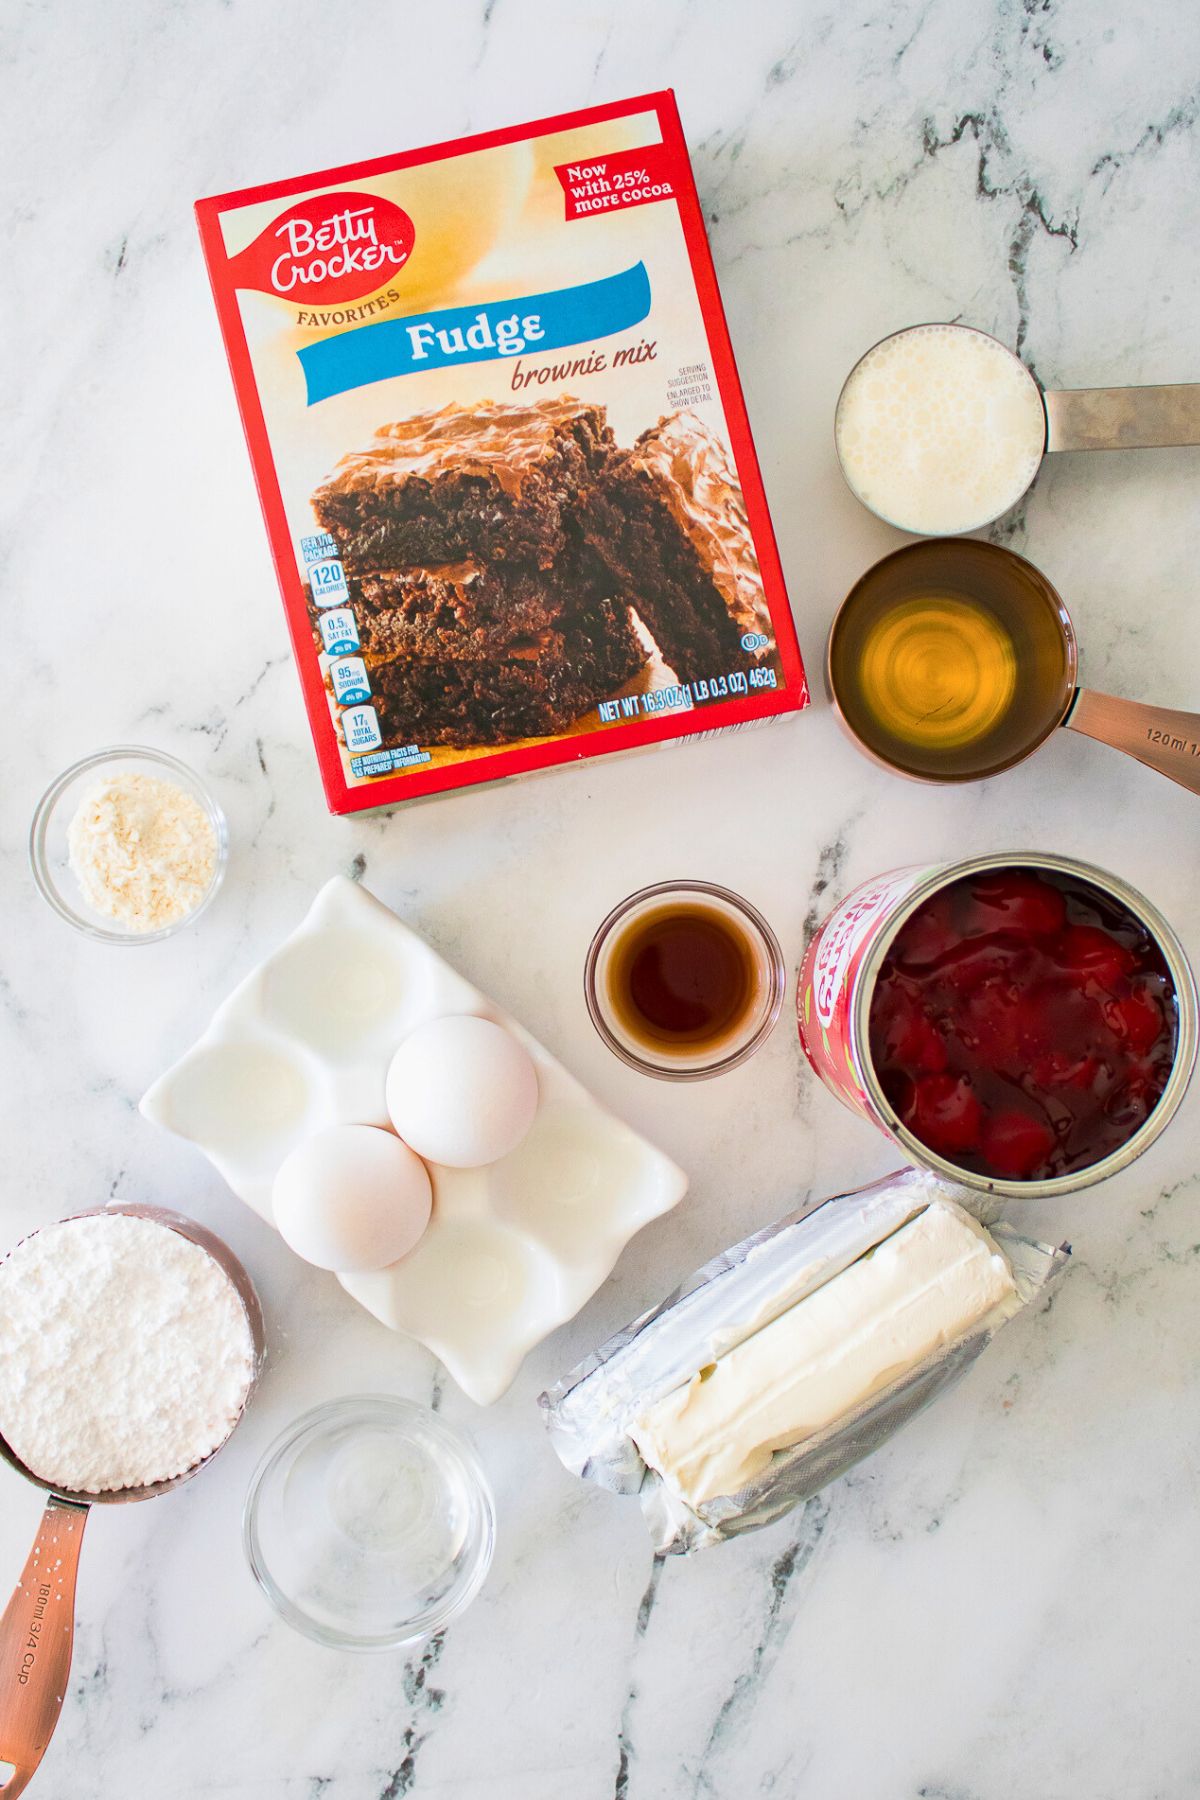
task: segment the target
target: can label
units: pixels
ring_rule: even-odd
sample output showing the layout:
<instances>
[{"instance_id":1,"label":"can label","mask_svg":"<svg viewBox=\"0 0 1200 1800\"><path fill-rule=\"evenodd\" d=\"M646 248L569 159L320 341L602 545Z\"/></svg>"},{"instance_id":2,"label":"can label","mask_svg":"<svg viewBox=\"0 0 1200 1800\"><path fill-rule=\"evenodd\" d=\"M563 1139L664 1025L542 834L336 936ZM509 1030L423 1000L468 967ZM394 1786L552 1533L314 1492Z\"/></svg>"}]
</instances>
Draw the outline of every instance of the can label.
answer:
<instances>
[{"instance_id":1,"label":"can label","mask_svg":"<svg viewBox=\"0 0 1200 1800\"><path fill-rule=\"evenodd\" d=\"M935 865L911 866L876 877L857 887L821 924L808 947L800 971L797 995L799 1035L804 1052L817 1075L847 1107L879 1123L855 1068L853 1016L859 973L873 943L894 918L897 910Z\"/></svg>"}]
</instances>

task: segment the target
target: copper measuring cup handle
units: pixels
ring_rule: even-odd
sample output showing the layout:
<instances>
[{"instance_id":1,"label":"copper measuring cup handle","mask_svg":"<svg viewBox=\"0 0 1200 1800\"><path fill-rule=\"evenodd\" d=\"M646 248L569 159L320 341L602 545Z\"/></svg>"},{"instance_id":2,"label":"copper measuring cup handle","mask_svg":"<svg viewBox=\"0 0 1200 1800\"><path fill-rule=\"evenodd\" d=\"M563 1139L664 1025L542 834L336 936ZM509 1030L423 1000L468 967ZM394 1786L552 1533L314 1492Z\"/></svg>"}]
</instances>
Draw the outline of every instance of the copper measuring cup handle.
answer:
<instances>
[{"instance_id":1,"label":"copper measuring cup handle","mask_svg":"<svg viewBox=\"0 0 1200 1800\"><path fill-rule=\"evenodd\" d=\"M16 1800L35 1774L55 1728L67 1688L73 1643L75 1590L83 1531L91 1505L132 1503L170 1492L205 1468L232 1434L254 1391L264 1356L265 1338L261 1306L249 1275L227 1245L196 1222L164 1207L123 1204L114 1208L98 1207L71 1216L76 1219L117 1213L162 1224L204 1249L229 1278L244 1308L253 1346L253 1364L241 1411L220 1441L202 1459L176 1475L144 1486L60 1493L18 1459L0 1435L0 1459L48 1493L46 1507L26 1565L0 1622L0 1800ZM14 1771L5 1781L4 1764Z\"/></svg>"},{"instance_id":2,"label":"copper measuring cup handle","mask_svg":"<svg viewBox=\"0 0 1200 1800\"><path fill-rule=\"evenodd\" d=\"M73 1645L77 1570L88 1506L51 1495L46 1505L30 1554L0 1623L0 1764L12 1765L13 1772L6 1782L0 1769L0 1800L16 1800L34 1776L57 1724L68 1681Z\"/></svg>"},{"instance_id":3,"label":"copper measuring cup handle","mask_svg":"<svg viewBox=\"0 0 1200 1800\"><path fill-rule=\"evenodd\" d=\"M1080 688L1062 724L1122 751L1196 794L1200 794L1200 714L1163 708Z\"/></svg>"},{"instance_id":4,"label":"copper measuring cup handle","mask_svg":"<svg viewBox=\"0 0 1200 1800\"><path fill-rule=\"evenodd\" d=\"M1170 385L1050 390L1043 391L1047 422L1046 451L1063 451L1184 446L1200 446L1200 382Z\"/></svg>"}]
</instances>

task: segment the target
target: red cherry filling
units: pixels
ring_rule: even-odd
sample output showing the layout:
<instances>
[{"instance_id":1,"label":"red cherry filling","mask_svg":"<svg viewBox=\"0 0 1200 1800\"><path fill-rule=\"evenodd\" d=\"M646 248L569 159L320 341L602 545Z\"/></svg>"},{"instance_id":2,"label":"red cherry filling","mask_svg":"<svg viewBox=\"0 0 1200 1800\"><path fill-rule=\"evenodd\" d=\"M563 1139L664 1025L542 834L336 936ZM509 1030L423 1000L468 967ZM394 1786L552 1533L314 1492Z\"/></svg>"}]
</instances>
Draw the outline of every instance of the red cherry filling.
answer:
<instances>
[{"instance_id":1,"label":"red cherry filling","mask_svg":"<svg viewBox=\"0 0 1200 1800\"><path fill-rule=\"evenodd\" d=\"M974 879L966 915L968 933L1008 933L1023 939L1053 935L1061 930L1065 921L1065 902L1063 893L1038 876L1024 870L1006 870L980 875Z\"/></svg>"},{"instance_id":2,"label":"red cherry filling","mask_svg":"<svg viewBox=\"0 0 1200 1800\"><path fill-rule=\"evenodd\" d=\"M991 1116L983 1127L982 1146L984 1154L997 1174L1013 1179L1029 1179L1049 1158L1056 1142L1054 1132L1047 1123L1026 1113L1013 1110L998 1112Z\"/></svg>"},{"instance_id":3,"label":"red cherry filling","mask_svg":"<svg viewBox=\"0 0 1200 1800\"><path fill-rule=\"evenodd\" d=\"M1055 1049L1038 1058L1032 1063L1030 1073L1036 1087L1049 1092L1057 1088L1087 1089L1095 1086L1104 1071L1100 1058L1093 1054L1078 1056L1070 1051Z\"/></svg>"},{"instance_id":4,"label":"red cherry filling","mask_svg":"<svg viewBox=\"0 0 1200 1800\"><path fill-rule=\"evenodd\" d=\"M955 1032L966 1051L997 1070L1015 1065L1018 1060L1022 1021L1020 996L1016 987L1008 981L986 982L964 996Z\"/></svg>"},{"instance_id":5,"label":"red cherry filling","mask_svg":"<svg viewBox=\"0 0 1200 1800\"><path fill-rule=\"evenodd\" d=\"M916 1082L904 1122L910 1130L933 1150L950 1157L973 1148L978 1143L982 1121L982 1110L967 1078L942 1073L929 1075Z\"/></svg>"},{"instance_id":6,"label":"red cherry filling","mask_svg":"<svg viewBox=\"0 0 1200 1800\"><path fill-rule=\"evenodd\" d=\"M1105 1113L1110 1120L1129 1134L1138 1129L1152 1111L1158 1096L1153 1070L1145 1065L1135 1064L1119 1085L1115 1086L1105 1101Z\"/></svg>"},{"instance_id":7,"label":"red cherry filling","mask_svg":"<svg viewBox=\"0 0 1200 1800\"><path fill-rule=\"evenodd\" d=\"M957 990L965 993L987 984L1014 983L1021 976L1029 959L1025 945L1011 938L998 936L989 938L973 937L961 943L944 957L941 967L947 981Z\"/></svg>"},{"instance_id":8,"label":"red cherry filling","mask_svg":"<svg viewBox=\"0 0 1200 1800\"><path fill-rule=\"evenodd\" d=\"M1151 995L1134 991L1123 997L1105 1002L1104 1017L1120 1043L1137 1056L1145 1055L1151 1048L1162 1030L1163 1024L1161 1009Z\"/></svg>"},{"instance_id":9,"label":"red cherry filling","mask_svg":"<svg viewBox=\"0 0 1200 1800\"><path fill-rule=\"evenodd\" d=\"M916 1073L933 1073L945 1070L947 1063L947 1052L944 1042L934 1025L921 1009L917 1000L898 989L896 1003L880 1019L880 1035L886 1059Z\"/></svg>"},{"instance_id":10,"label":"red cherry filling","mask_svg":"<svg viewBox=\"0 0 1200 1800\"><path fill-rule=\"evenodd\" d=\"M1100 928L1087 925L1071 925L1063 932L1059 955L1064 970L1077 976L1081 982L1090 979L1111 992L1133 965L1133 956L1129 950Z\"/></svg>"},{"instance_id":11,"label":"red cherry filling","mask_svg":"<svg viewBox=\"0 0 1200 1800\"><path fill-rule=\"evenodd\" d=\"M1044 1180L1090 1166L1121 1146L1145 1122L1161 1097L1176 1050L1176 1007L1170 973L1156 941L1137 919L1103 891L1069 877L1018 868L963 879L936 893L900 927L875 984L870 1017L870 1054L884 1094L905 1126L930 1149L968 1171L1007 1180Z\"/></svg>"},{"instance_id":12,"label":"red cherry filling","mask_svg":"<svg viewBox=\"0 0 1200 1800\"><path fill-rule=\"evenodd\" d=\"M954 920L949 893L943 892L933 896L906 924L902 937L893 948L894 955L898 949L903 967L921 968L938 960L959 946L962 935Z\"/></svg>"}]
</instances>

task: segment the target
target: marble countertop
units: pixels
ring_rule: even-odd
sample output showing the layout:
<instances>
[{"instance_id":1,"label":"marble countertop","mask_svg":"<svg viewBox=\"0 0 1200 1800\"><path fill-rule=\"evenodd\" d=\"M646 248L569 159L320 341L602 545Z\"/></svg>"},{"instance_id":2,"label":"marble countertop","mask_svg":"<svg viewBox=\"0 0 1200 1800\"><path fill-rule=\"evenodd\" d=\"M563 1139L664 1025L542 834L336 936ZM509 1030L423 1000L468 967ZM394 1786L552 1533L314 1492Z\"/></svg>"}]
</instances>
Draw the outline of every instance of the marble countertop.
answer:
<instances>
[{"instance_id":1,"label":"marble countertop","mask_svg":"<svg viewBox=\"0 0 1200 1800\"><path fill-rule=\"evenodd\" d=\"M867 563L902 540L850 499L831 453L832 403L854 357L891 328L958 315L1016 345L1048 386L1200 378L1200 237L1195 230L1200 12L1064 0L883 0L550 6L536 0L180 7L87 0L9 20L2 516L8 678L2 855L8 905L0 955L4 1058L1 1239L107 1198L170 1203L225 1234L259 1281L270 1324L270 1364L253 1411L212 1470L165 1503L97 1512L83 1561L75 1665L59 1731L32 1791L48 1800L168 1792L178 1800L686 1800L1175 1800L1200 1788L1196 1542L1200 1478L1200 1087L1144 1160L1099 1190L1020 1212L1033 1234L1074 1242L1074 1265L1050 1309L1011 1327L957 1389L866 1464L773 1529L699 1556L654 1565L638 1508L568 1477L546 1443L533 1398L585 1352L717 1249L793 1206L883 1172L888 1149L818 1086L785 1024L754 1063L717 1083L675 1087L644 1081L605 1052L585 1017L579 970L596 919L633 886L683 872L742 889L770 916L794 967L810 926L853 883L897 863L1011 847L1063 849L1120 871L1153 897L1200 959L1195 798L1111 752L1065 734L1003 779L950 792L895 782L854 754L823 704L770 728L346 823L326 816L190 209L193 197L669 84L677 88L806 657L815 671L833 607ZM319 883L343 869L365 881L693 1176L685 1205L638 1237L583 1314L537 1349L503 1402L482 1413L442 1380L429 1354L387 1333L240 1206L200 1155L142 1122L135 1102L241 974L300 919ZM242 1563L238 1515L252 1465L283 1423L315 1402L364 1387L430 1399L472 1434L498 1496L497 1561L475 1607L420 1654L354 1658L311 1645L274 1618ZM1088 683L1184 708L1200 701L1200 634L1195 630L1197 451L1053 458L1027 502L993 533L1043 565L1075 613ZM198 930L137 954L78 940L41 905L25 870L28 815L50 775L99 743L159 744L209 776L229 814L234 846L226 887ZM0 1565L16 1577L39 1511L34 1490L0 1469Z\"/></svg>"}]
</instances>

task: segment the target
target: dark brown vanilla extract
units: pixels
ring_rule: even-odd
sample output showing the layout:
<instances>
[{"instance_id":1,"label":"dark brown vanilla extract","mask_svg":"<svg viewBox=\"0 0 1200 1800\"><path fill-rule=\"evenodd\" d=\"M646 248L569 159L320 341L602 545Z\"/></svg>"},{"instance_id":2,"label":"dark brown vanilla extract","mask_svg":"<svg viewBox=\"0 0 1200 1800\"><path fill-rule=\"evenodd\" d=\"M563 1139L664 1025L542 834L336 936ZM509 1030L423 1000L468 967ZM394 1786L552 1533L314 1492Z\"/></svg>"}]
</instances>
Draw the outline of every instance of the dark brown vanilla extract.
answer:
<instances>
[{"instance_id":1,"label":"dark brown vanilla extract","mask_svg":"<svg viewBox=\"0 0 1200 1800\"><path fill-rule=\"evenodd\" d=\"M758 1003L762 977L753 942L732 918L702 903L673 903L638 915L620 932L610 961L607 984L611 1007L624 1032L650 1047L695 1050L716 1047L739 1032Z\"/></svg>"}]
</instances>

